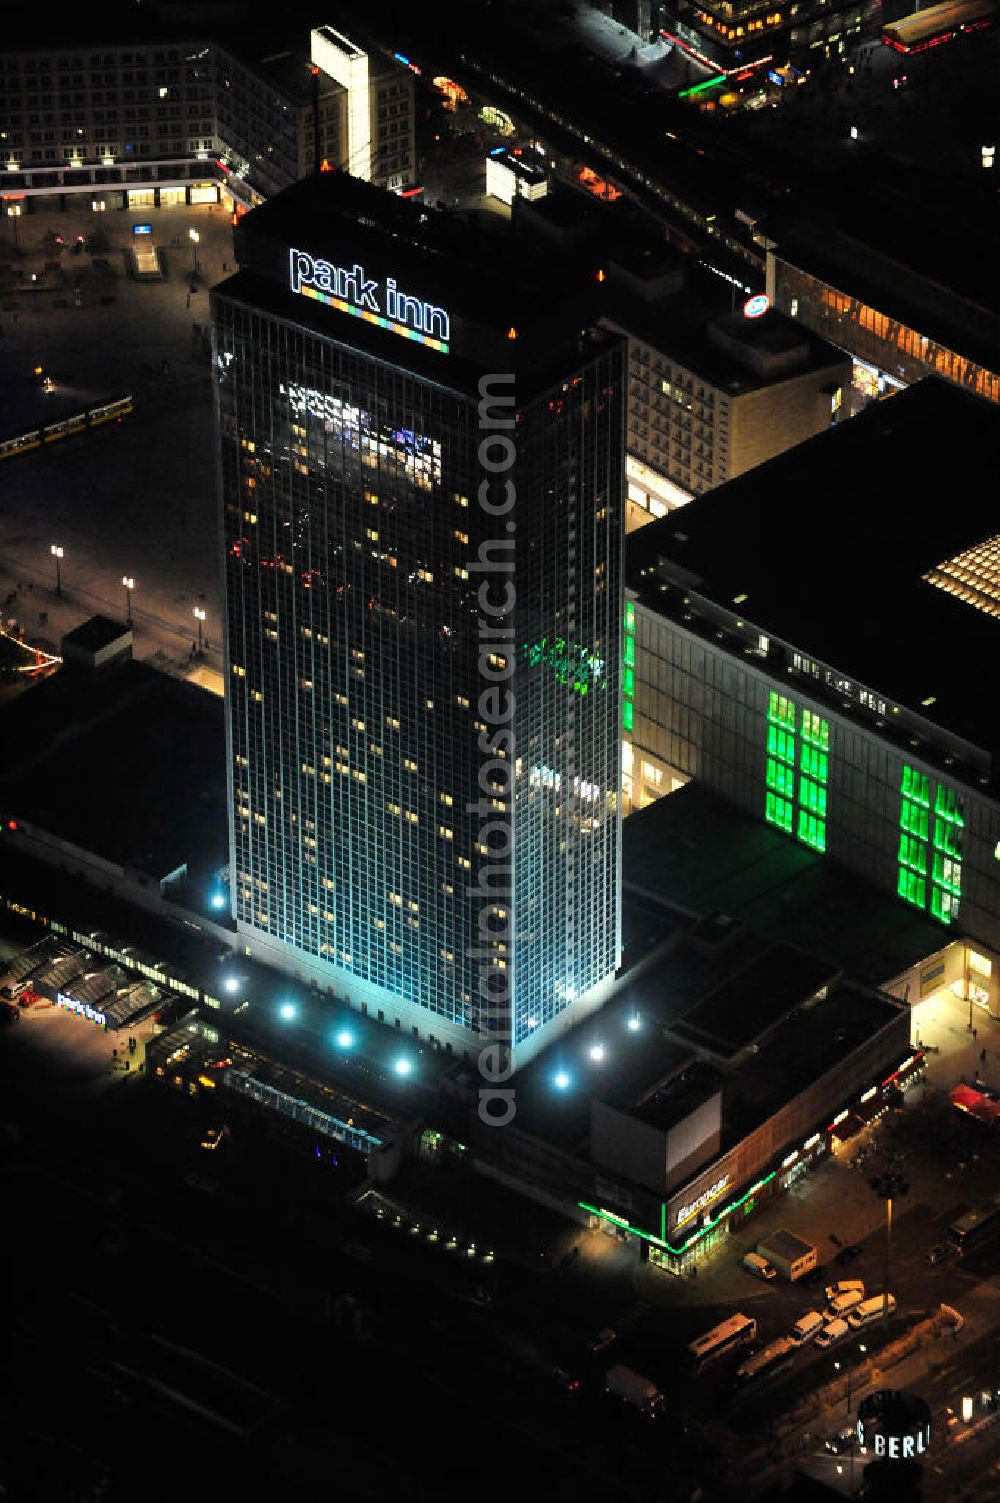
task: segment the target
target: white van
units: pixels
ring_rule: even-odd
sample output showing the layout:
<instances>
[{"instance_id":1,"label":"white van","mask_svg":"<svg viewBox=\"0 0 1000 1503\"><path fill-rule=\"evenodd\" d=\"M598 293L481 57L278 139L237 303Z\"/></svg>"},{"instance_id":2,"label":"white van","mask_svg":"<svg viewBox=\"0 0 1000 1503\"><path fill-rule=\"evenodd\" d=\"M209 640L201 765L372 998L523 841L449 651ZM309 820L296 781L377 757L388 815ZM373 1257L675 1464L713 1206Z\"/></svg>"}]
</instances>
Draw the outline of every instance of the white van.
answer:
<instances>
[{"instance_id":1,"label":"white van","mask_svg":"<svg viewBox=\"0 0 1000 1503\"><path fill-rule=\"evenodd\" d=\"M824 1315L816 1311L809 1311L796 1321L790 1334L792 1340L799 1344L803 1343L813 1337L821 1330L825 1323Z\"/></svg>"},{"instance_id":2,"label":"white van","mask_svg":"<svg viewBox=\"0 0 1000 1503\"><path fill-rule=\"evenodd\" d=\"M826 1348L838 1341L848 1334L850 1328L847 1321L843 1319L835 1319L824 1326L816 1337L813 1344L820 1348Z\"/></svg>"},{"instance_id":3,"label":"white van","mask_svg":"<svg viewBox=\"0 0 1000 1503\"><path fill-rule=\"evenodd\" d=\"M864 1298L863 1286L861 1289L848 1290L829 1301L828 1314L830 1318L838 1318L846 1316L848 1312L861 1304Z\"/></svg>"},{"instance_id":4,"label":"white van","mask_svg":"<svg viewBox=\"0 0 1000 1503\"><path fill-rule=\"evenodd\" d=\"M767 1260L755 1252L747 1252L742 1260L743 1268L764 1280L773 1280L776 1276L776 1270Z\"/></svg>"},{"instance_id":5,"label":"white van","mask_svg":"<svg viewBox=\"0 0 1000 1503\"><path fill-rule=\"evenodd\" d=\"M828 1302L832 1301L841 1295L855 1290L860 1291L863 1298L865 1287L864 1281L858 1280L843 1280L826 1287L825 1296Z\"/></svg>"},{"instance_id":6,"label":"white van","mask_svg":"<svg viewBox=\"0 0 1000 1503\"><path fill-rule=\"evenodd\" d=\"M858 1305L848 1318L850 1326L855 1329L861 1329L881 1318L887 1304L888 1314L894 1314L896 1307L896 1299L891 1293L886 1296L880 1295L872 1296Z\"/></svg>"}]
</instances>

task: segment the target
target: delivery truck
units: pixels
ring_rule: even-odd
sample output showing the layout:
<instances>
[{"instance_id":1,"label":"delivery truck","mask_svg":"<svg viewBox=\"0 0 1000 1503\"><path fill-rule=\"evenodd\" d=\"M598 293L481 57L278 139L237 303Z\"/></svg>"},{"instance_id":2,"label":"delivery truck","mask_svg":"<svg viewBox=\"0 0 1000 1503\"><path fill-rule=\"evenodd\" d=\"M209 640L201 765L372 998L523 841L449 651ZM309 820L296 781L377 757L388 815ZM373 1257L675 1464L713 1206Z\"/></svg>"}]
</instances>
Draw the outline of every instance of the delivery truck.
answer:
<instances>
[{"instance_id":1,"label":"delivery truck","mask_svg":"<svg viewBox=\"0 0 1000 1503\"><path fill-rule=\"evenodd\" d=\"M605 1379L606 1390L625 1400L644 1413L653 1414L659 1411L663 1403L663 1398L655 1384L623 1365L615 1365L607 1371Z\"/></svg>"}]
</instances>

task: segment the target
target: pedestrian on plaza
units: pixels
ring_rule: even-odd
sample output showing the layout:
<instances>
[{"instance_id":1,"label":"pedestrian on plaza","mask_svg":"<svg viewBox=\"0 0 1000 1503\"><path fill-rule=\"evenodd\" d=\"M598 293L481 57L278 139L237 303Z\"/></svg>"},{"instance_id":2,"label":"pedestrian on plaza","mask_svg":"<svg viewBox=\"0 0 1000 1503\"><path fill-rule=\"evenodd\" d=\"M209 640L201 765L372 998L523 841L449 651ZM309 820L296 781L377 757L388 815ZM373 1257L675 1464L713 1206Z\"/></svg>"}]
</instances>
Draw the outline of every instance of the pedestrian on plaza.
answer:
<instances>
[{"instance_id":1,"label":"pedestrian on plaza","mask_svg":"<svg viewBox=\"0 0 1000 1503\"><path fill-rule=\"evenodd\" d=\"M977 1039L977 1028L973 1026L972 1032L973 1040L976 1041ZM29 590L31 587L29 583Z\"/></svg>"},{"instance_id":2,"label":"pedestrian on plaza","mask_svg":"<svg viewBox=\"0 0 1000 1503\"><path fill-rule=\"evenodd\" d=\"M117 1064L117 1048L113 1048L112 1053L112 1067L114 1068Z\"/></svg>"},{"instance_id":3,"label":"pedestrian on plaza","mask_svg":"<svg viewBox=\"0 0 1000 1503\"><path fill-rule=\"evenodd\" d=\"M980 1062L985 1063L987 1055L987 1051L984 1047L980 1053Z\"/></svg>"},{"instance_id":4,"label":"pedestrian on plaza","mask_svg":"<svg viewBox=\"0 0 1000 1503\"><path fill-rule=\"evenodd\" d=\"M186 306L189 311L191 304L191 296L189 292L186 299Z\"/></svg>"}]
</instances>

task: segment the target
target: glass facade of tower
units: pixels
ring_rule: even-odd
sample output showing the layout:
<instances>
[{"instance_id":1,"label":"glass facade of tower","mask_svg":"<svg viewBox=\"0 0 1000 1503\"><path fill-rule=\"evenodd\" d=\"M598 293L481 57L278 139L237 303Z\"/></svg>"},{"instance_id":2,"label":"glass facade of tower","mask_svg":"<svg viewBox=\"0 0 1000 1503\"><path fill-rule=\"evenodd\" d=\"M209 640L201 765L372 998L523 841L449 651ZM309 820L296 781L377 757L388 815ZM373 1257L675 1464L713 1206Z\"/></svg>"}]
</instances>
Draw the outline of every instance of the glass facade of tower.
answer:
<instances>
[{"instance_id":1,"label":"glass facade of tower","mask_svg":"<svg viewBox=\"0 0 1000 1503\"><path fill-rule=\"evenodd\" d=\"M349 321L333 316L332 338L231 297L215 296L215 342L225 551L234 912L240 925L323 968L338 991L351 996L351 976L422 1010L431 1037L437 1020L474 1035L498 1031L479 990L483 966L476 883L490 850L481 842L484 749L476 556L486 519L477 505L479 428L476 399L366 353ZM513 1040L520 1041L614 971L618 961L620 572L623 513L623 359L618 346L578 363L568 380L518 410L514 638L514 936L505 948L490 940L491 964L514 970Z\"/></svg>"},{"instance_id":2,"label":"glass facade of tower","mask_svg":"<svg viewBox=\"0 0 1000 1503\"><path fill-rule=\"evenodd\" d=\"M601 354L529 407L520 426L518 475L516 613L520 658L515 678L518 775L515 800L515 1043L519 1043L614 971L619 958L620 738L624 437L622 348Z\"/></svg>"}]
</instances>

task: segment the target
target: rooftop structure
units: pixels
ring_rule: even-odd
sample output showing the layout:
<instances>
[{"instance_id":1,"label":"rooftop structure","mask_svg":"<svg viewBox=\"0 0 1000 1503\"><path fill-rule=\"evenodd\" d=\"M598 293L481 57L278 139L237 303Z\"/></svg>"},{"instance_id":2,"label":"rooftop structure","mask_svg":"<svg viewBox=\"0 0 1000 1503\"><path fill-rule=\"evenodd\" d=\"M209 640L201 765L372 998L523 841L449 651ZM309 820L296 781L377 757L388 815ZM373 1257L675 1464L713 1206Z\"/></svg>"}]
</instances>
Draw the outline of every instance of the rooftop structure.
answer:
<instances>
[{"instance_id":1,"label":"rooftop structure","mask_svg":"<svg viewBox=\"0 0 1000 1503\"><path fill-rule=\"evenodd\" d=\"M956 465L967 475L987 472L1000 437L1000 412L941 381L929 380L774 459L635 534L628 544L628 577L639 598L658 612L684 616L688 594L713 602L736 634L794 645L799 654L838 671L846 686L830 681L832 700L857 699L864 686L886 705L871 716L892 727L903 708L926 726L925 739L953 745L973 776L991 775L991 757L1000 742L1000 713L991 696L981 694L981 663L995 653L998 639L993 619L926 580L943 563L996 536L996 515L987 486L956 483ZM805 670L822 693L823 674ZM911 525L916 506L924 520L920 529ZM822 532L822 547L814 546L817 520ZM812 524L802 525L805 505Z\"/></svg>"}]
</instances>

